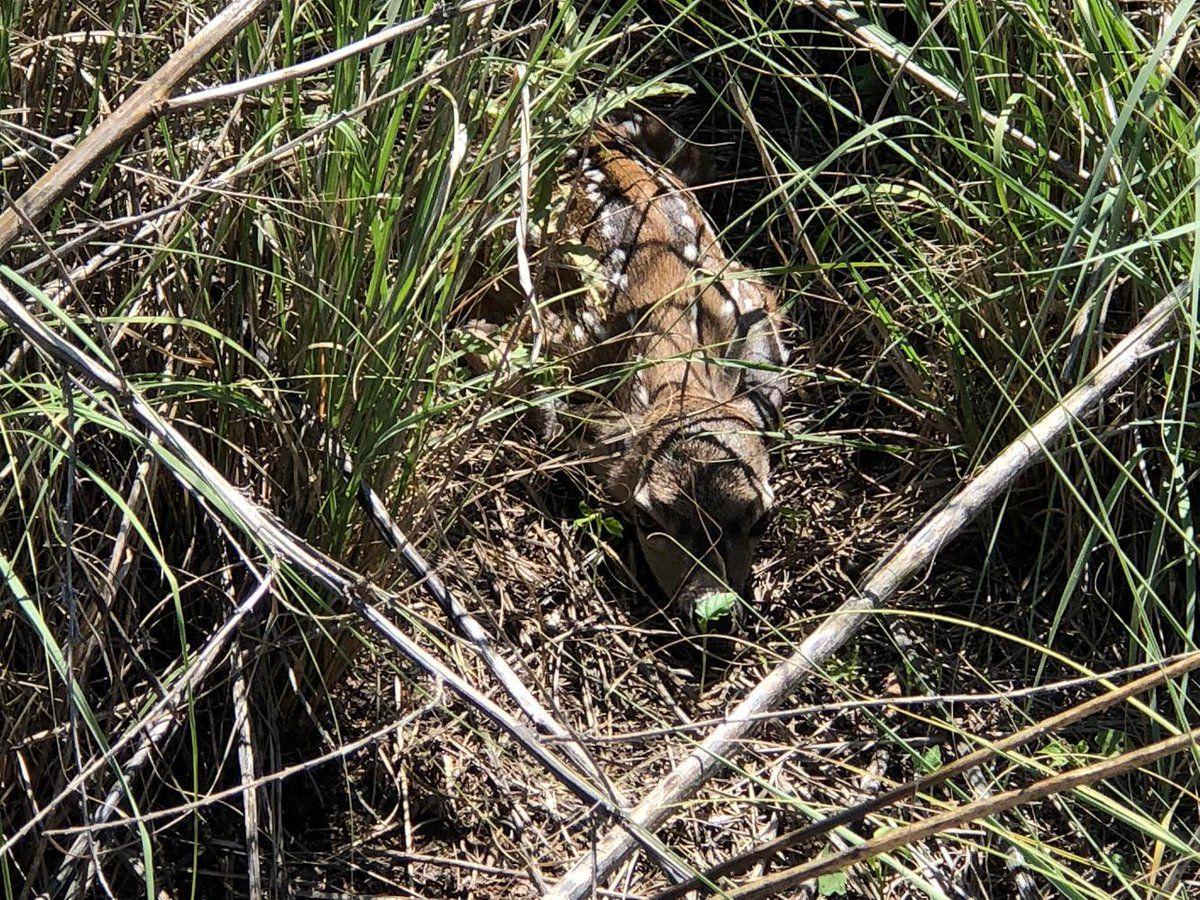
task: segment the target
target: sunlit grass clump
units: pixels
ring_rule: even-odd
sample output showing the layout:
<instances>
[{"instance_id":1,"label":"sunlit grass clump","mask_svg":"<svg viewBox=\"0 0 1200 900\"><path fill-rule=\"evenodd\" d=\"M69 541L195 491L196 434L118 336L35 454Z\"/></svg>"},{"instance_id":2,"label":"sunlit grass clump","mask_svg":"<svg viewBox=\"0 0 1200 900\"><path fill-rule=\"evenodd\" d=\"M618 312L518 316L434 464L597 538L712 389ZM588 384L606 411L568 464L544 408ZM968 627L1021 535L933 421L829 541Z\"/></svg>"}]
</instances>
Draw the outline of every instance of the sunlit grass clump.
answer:
<instances>
[{"instance_id":1,"label":"sunlit grass clump","mask_svg":"<svg viewBox=\"0 0 1200 900\"><path fill-rule=\"evenodd\" d=\"M831 811L1080 700L1088 688L1041 688L1083 674L1141 667L1199 649L1194 495L1198 56L1194 5L1129 2L709 4L631 0L624 3L509 3L455 16L303 78L159 120L90 172L0 259L0 281L46 324L119 372L234 484L303 538L400 597L391 612L410 634L489 692L487 674L432 603L391 562L354 502L365 477L541 699L579 733L620 792L636 801L702 733L687 724L720 715L839 601L896 537L1067 393L1143 313L1181 284L1188 285L1178 336L998 505L796 702L826 709L764 729L725 776L659 836L698 869L794 823ZM594 824L580 804L520 750L367 634L359 621L264 549L252 525L153 446L111 396L73 378L8 329L0 333L0 847L2 895L232 895L293 889L506 895L555 878L589 845ZM793 399L778 449L779 511L757 579L762 602L727 672L678 658L678 640L645 600L627 538L565 449L539 445L505 379L469 372L462 327L489 292L522 290L515 272L523 158L533 274L554 248L564 154L596 118L629 104L660 112L708 154L712 181L697 193L733 254L780 286L793 328ZM898 850L821 887L876 896L1185 897L1199 891L1198 752ZM162 3L81 3L0 4L0 199L7 205L166 60L209 12ZM954 803L1087 764L1197 726L1196 692L1185 678L835 837L834 849ZM290 65L427 11L407 0L272 4L189 80L195 88ZM293 419L282 394L304 397L358 459L348 483L319 438ZM169 731L103 758L182 683L190 686ZM250 595L256 598L226 649L194 686L186 680L206 642ZM641 896L661 885L661 872L639 856L619 886ZM833 710L833 704L925 696L922 706ZM531 375L556 400L554 360Z\"/></svg>"}]
</instances>

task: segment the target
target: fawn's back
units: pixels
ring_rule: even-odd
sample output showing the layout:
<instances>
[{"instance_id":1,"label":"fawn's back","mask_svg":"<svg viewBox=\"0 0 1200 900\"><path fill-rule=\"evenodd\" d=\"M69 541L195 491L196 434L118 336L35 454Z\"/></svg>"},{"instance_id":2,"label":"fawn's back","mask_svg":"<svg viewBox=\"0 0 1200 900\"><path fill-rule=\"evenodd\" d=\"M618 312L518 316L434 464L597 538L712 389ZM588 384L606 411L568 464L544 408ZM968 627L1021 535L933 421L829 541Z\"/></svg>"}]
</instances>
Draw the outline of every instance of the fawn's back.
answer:
<instances>
[{"instance_id":1,"label":"fawn's back","mask_svg":"<svg viewBox=\"0 0 1200 900\"><path fill-rule=\"evenodd\" d=\"M665 162L671 157L677 171L695 167L697 152L681 145L661 123L636 114L619 125L599 125L588 142L570 154L572 168L567 174L568 197L554 242L549 241L546 294L559 298L544 314L547 352L568 374L577 391L571 403L594 449L609 449L599 473L607 493L633 517L642 548L657 581L689 630L703 627L714 608L737 614L735 598L746 586L757 538L773 499L769 483L769 460L764 432L776 429L785 392L779 369L786 363L774 290L728 258L713 227L688 186Z\"/></svg>"}]
</instances>

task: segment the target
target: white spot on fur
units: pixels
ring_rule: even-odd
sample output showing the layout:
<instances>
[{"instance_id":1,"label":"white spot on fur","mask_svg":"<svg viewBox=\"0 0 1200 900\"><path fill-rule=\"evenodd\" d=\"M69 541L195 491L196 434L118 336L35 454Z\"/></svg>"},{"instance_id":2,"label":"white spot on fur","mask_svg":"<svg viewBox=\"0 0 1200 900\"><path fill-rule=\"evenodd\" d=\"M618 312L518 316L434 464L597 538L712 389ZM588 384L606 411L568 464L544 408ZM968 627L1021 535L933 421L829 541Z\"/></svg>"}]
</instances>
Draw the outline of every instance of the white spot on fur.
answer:
<instances>
[{"instance_id":1,"label":"white spot on fur","mask_svg":"<svg viewBox=\"0 0 1200 900\"><path fill-rule=\"evenodd\" d=\"M681 224L685 216L690 216L688 204L675 192L675 187L664 180L660 180L660 185L663 190L669 192L666 196L662 196L658 201L660 209L667 218Z\"/></svg>"},{"instance_id":2,"label":"white spot on fur","mask_svg":"<svg viewBox=\"0 0 1200 900\"><path fill-rule=\"evenodd\" d=\"M586 338L586 333L583 327L576 323L572 328L572 336L576 341L583 342Z\"/></svg>"},{"instance_id":3,"label":"white spot on fur","mask_svg":"<svg viewBox=\"0 0 1200 900\"><path fill-rule=\"evenodd\" d=\"M698 246L694 243L688 243L683 248L682 252L685 259L690 262L695 262L698 257Z\"/></svg>"},{"instance_id":4,"label":"white spot on fur","mask_svg":"<svg viewBox=\"0 0 1200 900\"><path fill-rule=\"evenodd\" d=\"M600 169L591 168L584 171L584 177L595 184L599 184L603 182L605 178L604 174Z\"/></svg>"},{"instance_id":5,"label":"white spot on fur","mask_svg":"<svg viewBox=\"0 0 1200 900\"><path fill-rule=\"evenodd\" d=\"M621 248L614 248L609 255L609 261L611 265L618 267L623 266L628 258L625 250Z\"/></svg>"},{"instance_id":6,"label":"white spot on fur","mask_svg":"<svg viewBox=\"0 0 1200 900\"><path fill-rule=\"evenodd\" d=\"M602 340L608 337L608 330L595 314L590 310L585 310L581 317L584 324L595 339Z\"/></svg>"},{"instance_id":7,"label":"white spot on fur","mask_svg":"<svg viewBox=\"0 0 1200 900\"><path fill-rule=\"evenodd\" d=\"M726 299L723 305L723 314L731 320L736 318L738 311L736 303L731 299Z\"/></svg>"},{"instance_id":8,"label":"white spot on fur","mask_svg":"<svg viewBox=\"0 0 1200 900\"><path fill-rule=\"evenodd\" d=\"M598 205L603 201L603 194L596 184L589 182L586 188L585 193L586 197L594 203Z\"/></svg>"},{"instance_id":9,"label":"white spot on fur","mask_svg":"<svg viewBox=\"0 0 1200 900\"><path fill-rule=\"evenodd\" d=\"M642 376L639 374L634 376L633 383L633 398L635 403L646 408L650 402L649 390Z\"/></svg>"},{"instance_id":10,"label":"white spot on fur","mask_svg":"<svg viewBox=\"0 0 1200 900\"><path fill-rule=\"evenodd\" d=\"M679 223L683 229L691 233L694 233L696 229L696 222L690 213L685 213L679 218Z\"/></svg>"},{"instance_id":11,"label":"white spot on fur","mask_svg":"<svg viewBox=\"0 0 1200 900\"><path fill-rule=\"evenodd\" d=\"M573 161L578 158L579 152L577 148L568 148L564 154L564 158L568 161Z\"/></svg>"}]
</instances>

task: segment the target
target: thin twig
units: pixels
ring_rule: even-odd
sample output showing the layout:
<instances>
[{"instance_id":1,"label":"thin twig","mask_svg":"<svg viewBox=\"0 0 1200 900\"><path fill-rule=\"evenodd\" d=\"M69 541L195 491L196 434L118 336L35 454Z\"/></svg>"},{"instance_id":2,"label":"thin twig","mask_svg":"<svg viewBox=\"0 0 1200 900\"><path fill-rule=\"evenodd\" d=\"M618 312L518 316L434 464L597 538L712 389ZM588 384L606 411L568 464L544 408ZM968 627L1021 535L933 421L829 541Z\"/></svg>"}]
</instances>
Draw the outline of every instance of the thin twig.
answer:
<instances>
[{"instance_id":1,"label":"thin twig","mask_svg":"<svg viewBox=\"0 0 1200 900\"><path fill-rule=\"evenodd\" d=\"M817 839L831 831L860 821L869 815L918 794L985 763L1040 736L1059 730L1171 679L1179 677L1200 667L1200 651L1188 654L1178 661L1047 718L1034 723L994 743L971 752L927 775L913 779L866 801L799 828L712 867L695 881L675 886L655 896L654 900L670 900L692 890L703 889L705 882L713 882L716 878L742 871L783 851Z\"/></svg>"},{"instance_id":2,"label":"thin twig","mask_svg":"<svg viewBox=\"0 0 1200 900\"><path fill-rule=\"evenodd\" d=\"M467 0L451 6L440 4L431 12L382 29L361 39L309 60L239 81L186 94L166 100L165 107L167 111L174 112L231 98L315 73L331 67L344 60L363 53L427 26L485 7L495 5L499 0Z\"/></svg>"},{"instance_id":3,"label":"thin twig","mask_svg":"<svg viewBox=\"0 0 1200 900\"><path fill-rule=\"evenodd\" d=\"M725 896L739 900L762 900L807 881L936 835L950 829L1064 792L1095 783L1148 765L1166 756L1195 748L1200 738L1200 727L1097 763L1043 779L1021 788L1009 791L958 807L895 830L829 857L779 871L729 892Z\"/></svg>"},{"instance_id":4,"label":"thin twig","mask_svg":"<svg viewBox=\"0 0 1200 900\"><path fill-rule=\"evenodd\" d=\"M208 56L247 25L266 4L266 0L233 0L180 48L124 102L110 115L102 119L91 132L45 172L16 202L23 216L11 207L0 213L0 252L7 250L23 229L23 217L35 223L102 157L124 143L159 114L161 106L175 88L203 63Z\"/></svg>"},{"instance_id":5,"label":"thin twig","mask_svg":"<svg viewBox=\"0 0 1200 900\"><path fill-rule=\"evenodd\" d=\"M882 606L916 573L928 567L943 547L1041 457L1052 445L1124 380L1139 364L1157 351L1156 342L1173 324L1181 301L1189 292L1186 284L1174 288L1074 389L943 504L931 512L910 535L900 541L867 578L857 595L845 601L831 617L804 640L795 653L769 673L733 710L728 721L720 726L650 791L630 814L631 820L649 833L661 826L680 802L694 794L737 751L754 726L746 719L780 706L803 680L849 640L877 607ZM604 879L634 847L622 832L610 832L593 851L581 856L551 892L551 897L575 899L586 895L592 882Z\"/></svg>"},{"instance_id":6,"label":"thin twig","mask_svg":"<svg viewBox=\"0 0 1200 900\"><path fill-rule=\"evenodd\" d=\"M261 900L265 896L262 883L262 868L259 835L259 794L254 782L256 774L255 750L252 719L249 700L248 673L250 656L239 637L235 644L233 674L231 691L239 768L243 790L242 799L244 818L244 831L246 843L248 886L247 894L250 900Z\"/></svg>"},{"instance_id":7,"label":"thin twig","mask_svg":"<svg viewBox=\"0 0 1200 900\"><path fill-rule=\"evenodd\" d=\"M514 77L519 89L519 160L518 213L515 225L515 236L518 280L526 301L526 308L531 322L532 340L529 351L529 362L534 365L539 358L544 338L545 327L532 276L528 255L529 223L529 194L531 187L531 123L530 100L527 73L524 66L516 65Z\"/></svg>"}]
</instances>

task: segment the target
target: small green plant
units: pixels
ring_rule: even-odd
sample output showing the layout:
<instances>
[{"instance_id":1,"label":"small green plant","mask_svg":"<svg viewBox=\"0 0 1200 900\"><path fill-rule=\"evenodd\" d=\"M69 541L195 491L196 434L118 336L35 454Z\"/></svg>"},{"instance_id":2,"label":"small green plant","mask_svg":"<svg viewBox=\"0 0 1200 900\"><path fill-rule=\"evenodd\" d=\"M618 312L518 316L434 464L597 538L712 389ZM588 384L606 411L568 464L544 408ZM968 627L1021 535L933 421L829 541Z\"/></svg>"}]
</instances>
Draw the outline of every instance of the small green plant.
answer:
<instances>
[{"instance_id":1,"label":"small green plant","mask_svg":"<svg viewBox=\"0 0 1200 900\"><path fill-rule=\"evenodd\" d=\"M694 613L697 624L701 631L707 631L712 624L721 619L731 616L739 600L738 594L731 591L704 594L695 602Z\"/></svg>"},{"instance_id":2,"label":"small green plant","mask_svg":"<svg viewBox=\"0 0 1200 900\"><path fill-rule=\"evenodd\" d=\"M846 894L846 873L843 871L839 871L820 876L817 880L818 882L818 894L823 897L840 896Z\"/></svg>"},{"instance_id":3,"label":"small green plant","mask_svg":"<svg viewBox=\"0 0 1200 900\"><path fill-rule=\"evenodd\" d=\"M609 538L621 538L624 533L623 525L619 519L592 508L587 502L581 501L579 505L580 515L572 521L572 528L586 531L599 541Z\"/></svg>"}]
</instances>

